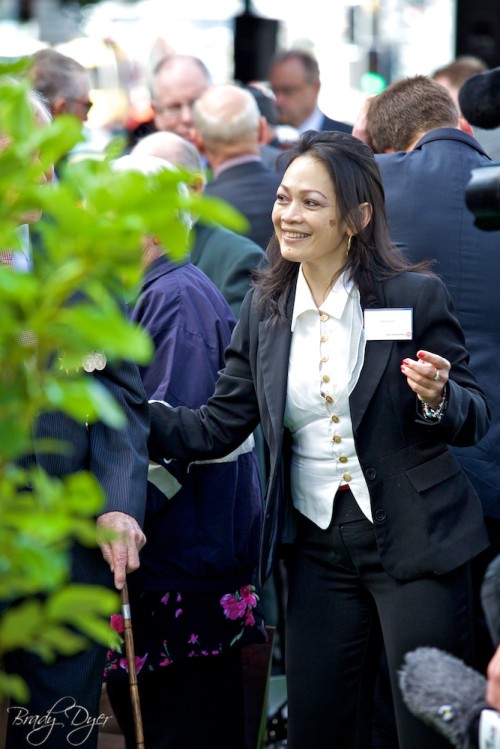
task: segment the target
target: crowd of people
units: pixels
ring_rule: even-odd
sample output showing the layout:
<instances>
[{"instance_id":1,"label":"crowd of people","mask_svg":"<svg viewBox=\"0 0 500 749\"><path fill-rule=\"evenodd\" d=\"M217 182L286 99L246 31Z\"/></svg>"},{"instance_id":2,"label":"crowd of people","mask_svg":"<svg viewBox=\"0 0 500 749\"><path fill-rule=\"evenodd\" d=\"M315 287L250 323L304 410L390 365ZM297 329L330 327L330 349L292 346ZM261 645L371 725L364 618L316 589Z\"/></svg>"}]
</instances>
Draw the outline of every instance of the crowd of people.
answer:
<instances>
[{"instance_id":1,"label":"crowd of people","mask_svg":"<svg viewBox=\"0 0 500 749\"><path fill-rule=\"evenodd\" d=\"M400 79L367 102L354 125L331 119L319 107L320 71L313 55L293 48L270 60L268 81L214 84L205 63L192 55L168 54L151 71L152 121L133 138L114 167L149 174L182 167L191 175L186 190L224 200L244 216L247 228L240 233L184 215L192 230L189 258L175 263L153 233L142 238L143 281L130 316L152 336L155 352L152 362L141 370L128 363L94 373L126 407L130 427L108 462L104 454L108 427L79 428L61 415L41 416L35 428L45 436L64 435L76 453L68 464L35 456L49 473L60 476L81 465L89 466L105 489L106 503L97 524L108 524L120 537L98 557L94 550L75 548L74 577L121 588L128 572L146 749L191 749L202 746L248 749L242 651L269 638L266 624L276 624L287 684L287 746L291 749L445 749L447 741L407 709L397 682L405 654L421 645L443 649L489 676L488 700L500 710L500 657L486 627L480 600L481 583L489 562L500 554L500 401L494 366L500 350L497 281L500 270L500 231L480 231L464 199L473 168L488 165L500 146L468 122L458 103L461 85L487 68L476 58L456 60L433 73ZM24 677L30 689L29 714L44 716L58 695L73 695L91 716L97 714L104 673L107 691L128 749L136 746L123 649L95 648L48 665L21 652L11 655L4 667ZM32 88L44 96L48 118L71 112L84 122L91 105L86 69L52 49L36 53L29 72ZM26 746L26 728L9 719L6 749ZM294 141L282 143L275 132L281 124L294 130ZM97 748L97 731L92 731L84 746ZM123 635L119 614L111 623Z\"/></svg>"}]
</instances>

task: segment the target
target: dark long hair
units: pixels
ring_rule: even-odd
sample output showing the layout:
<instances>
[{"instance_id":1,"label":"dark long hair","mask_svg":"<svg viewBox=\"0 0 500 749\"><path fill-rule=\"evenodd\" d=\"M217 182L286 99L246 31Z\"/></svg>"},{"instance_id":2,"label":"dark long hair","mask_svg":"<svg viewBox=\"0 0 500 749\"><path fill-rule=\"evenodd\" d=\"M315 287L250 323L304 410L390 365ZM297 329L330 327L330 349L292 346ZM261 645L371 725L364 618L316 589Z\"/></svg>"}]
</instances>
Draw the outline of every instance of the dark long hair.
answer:
<instances>
[{"instance_id":1,"label":"dark long hair","mask_svg":"<svg viewBox=\"0 0 500 749\"><path fill-rule=\"evenodd\" d=\"M375 284L410 270L426 271L427 265L412 265L391 242L385 211L385 198L379 169L371 149L356 137L337 131L316 132L311 130L303 133L299 140L283 154L284 170L300 155L311 155L325 166L330 176L336 196L340 217L354 233L346 262L340 272L347 271L358 287L364 300L375 298ZM263 305L269 304L271 320L285 317L286 303L297 276L300 264L283 258L277 238L273 236L266 251L267 267L254 275L259 302ZM363 202L372 206L372 216L367 225L363 228L359 207Z\"/></svg>"}]
</instances>

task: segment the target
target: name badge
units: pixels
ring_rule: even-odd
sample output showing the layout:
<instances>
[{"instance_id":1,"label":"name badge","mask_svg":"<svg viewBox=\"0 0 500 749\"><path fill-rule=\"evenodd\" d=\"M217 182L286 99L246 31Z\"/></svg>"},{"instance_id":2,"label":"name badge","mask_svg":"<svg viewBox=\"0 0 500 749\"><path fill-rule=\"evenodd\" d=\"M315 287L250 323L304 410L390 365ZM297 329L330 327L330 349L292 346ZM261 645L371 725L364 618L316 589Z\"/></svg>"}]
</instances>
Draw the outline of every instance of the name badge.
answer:
<instances>
[{"instance_id":1,"label":"name badge","mask_svg":"<svg viewBox=\"0 0 500 749\"><path fill-rule=\"evenodd\" d=\"M384 308L382 309L364 309L364 327L366 340L412 340L412 322L413 308Z\"/></svg>"}]
</instances>

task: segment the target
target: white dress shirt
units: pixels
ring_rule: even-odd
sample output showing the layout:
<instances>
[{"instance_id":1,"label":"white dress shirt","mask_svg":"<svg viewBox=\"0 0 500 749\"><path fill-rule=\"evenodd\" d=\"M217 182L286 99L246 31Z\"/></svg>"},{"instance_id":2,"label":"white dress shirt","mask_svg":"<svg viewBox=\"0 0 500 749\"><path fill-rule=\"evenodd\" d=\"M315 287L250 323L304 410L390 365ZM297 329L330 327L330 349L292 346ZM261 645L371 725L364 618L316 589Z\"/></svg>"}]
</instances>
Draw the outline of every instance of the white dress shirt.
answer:
<instances>
[{"instance_id":1,"label":"white dress shirt","mask_svg":"<svg viewBox=\"0 0 500 749\"><path fill-rule=\"evenodd\" d=\"M306 120L298 127L299 133L302 133L308 130L320 131L324 116L319 107L316 107Z\"/></svg>"},{"instance_id":2,"label":"white dress shirt","mask_svg":"<svg viewBox=\"0 0 500 749\"><path fill-rule=\"evenodd\" d=\"M368 519L372 520L369 492L355 449L349 405L349 396L357 383L364 359L365 341L359 291L353 283L346 280L345 274L339 278L319 310L316 306L301 267L298 276L292 323L292 337L289 364L285 425L292 434L291 486L294 507L321 528L326 529L331 521L335 495L340 484L348 484L362 511Z\"/></svg>"}]
</instances>

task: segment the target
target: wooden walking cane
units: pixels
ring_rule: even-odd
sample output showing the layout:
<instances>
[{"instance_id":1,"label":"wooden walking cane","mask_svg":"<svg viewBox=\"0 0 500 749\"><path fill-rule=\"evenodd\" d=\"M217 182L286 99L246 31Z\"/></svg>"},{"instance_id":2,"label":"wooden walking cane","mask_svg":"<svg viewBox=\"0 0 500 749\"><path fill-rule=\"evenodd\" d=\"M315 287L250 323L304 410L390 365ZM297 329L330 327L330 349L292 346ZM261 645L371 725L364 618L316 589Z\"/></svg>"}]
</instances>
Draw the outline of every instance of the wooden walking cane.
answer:
<instances>
[{"instance_id":1,"label":"wooden walking cane","mask_svg":"<svg viewBox=\"0 0 500 749\"><path fill-rule=\"evenodd\" d=\"M125 582L121 592L122 611L124 627L124 636L128 668L130 692L137 749L144 749L144 741L142 719L138 688L132 625L127 582Z\"/></svg>"}]
</instances>

